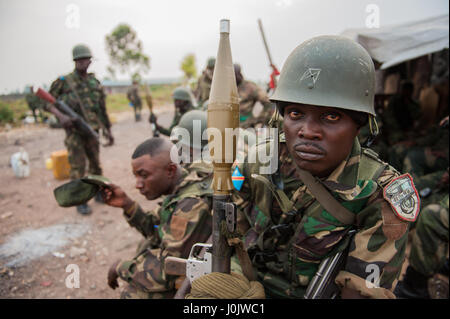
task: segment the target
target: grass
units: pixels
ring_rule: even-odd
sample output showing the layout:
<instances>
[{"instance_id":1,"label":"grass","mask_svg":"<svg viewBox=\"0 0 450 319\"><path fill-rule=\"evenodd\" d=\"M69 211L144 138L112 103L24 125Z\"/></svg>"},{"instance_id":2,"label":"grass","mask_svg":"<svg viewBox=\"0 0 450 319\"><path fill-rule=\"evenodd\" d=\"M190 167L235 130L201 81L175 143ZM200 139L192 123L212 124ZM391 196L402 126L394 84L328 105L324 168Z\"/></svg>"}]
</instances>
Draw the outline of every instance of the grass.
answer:
<instances>
[{"instance_id":1,"label":"grass","mask_svg":"<svg viewBox=\"0 0 450 319\"><path fill-rule=\"evenodd\" d=\"M2 108L12 111L13 116L12 121L9 117L6 121L0 121L0 127L8 123L14 126L19 126L23 123L21 120L31 113L25 98L20 98L15 100L10 100L0 101ZM179 84L162 84L158 85L149 85L153 103L153 107L157 108L160 106L173 103L171 95L173 91ZM108 113L117 113L132 110L125 93L115 93L113 94L107 94L106 103ZM143 101L143 108L148 107L145 98L145 88L140 88L140 95Z\"/></svg>"}]
</instances>

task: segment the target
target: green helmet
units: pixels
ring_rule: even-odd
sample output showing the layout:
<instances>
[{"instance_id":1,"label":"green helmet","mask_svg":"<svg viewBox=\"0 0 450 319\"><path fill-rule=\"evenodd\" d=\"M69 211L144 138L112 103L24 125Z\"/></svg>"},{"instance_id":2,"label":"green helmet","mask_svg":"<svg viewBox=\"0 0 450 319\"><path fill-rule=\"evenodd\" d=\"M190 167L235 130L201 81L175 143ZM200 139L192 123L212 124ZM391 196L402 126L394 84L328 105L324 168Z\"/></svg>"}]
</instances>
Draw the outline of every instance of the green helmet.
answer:
<instances>
[{"instance_id":1,"label":"green helmet","mask_svg":"<svg viewBox=\"0 0 450 319\"><path fill-rule=\"evenodd\" d=\"M73 56L73 60L75 60L83 58L91 58L92 56L90 49L85 45L81 44L79 44L74 47L72 51Z\"/></svg>"},{"instance_id":2,"label":"green helmet","mask_svg":"<svg viewBox=\"0 0 450 319\"><path fill-rule=\"evenodd\" d=\"M197 149L202 149L209 142L202 139L203 133L207 128L207 114L205 111L197 110L192 110L187 112L181 117L179 122L177 126L172 129L171 135L170 139L174 142L180 142L185 145L190 146ZM189 145L187 143L188 141L184 137L183 133L186 129L189 133ZM200 129L195 125L200 124Z\"/></svg>"},{"instance_id":3,"label":"green helmet","mask_svg":"<svg viewBox=\"0 0 450 319\"><path fill-rule=\"evenodd\" d=\"M319 36L306 41L296 47L287 59L281 72L277 87L270 100L276 102L298 103L312 105L333 107L367 113L375 117L374 103L375 77L374 64L369 54L361 45L347 38L338 36ZM284 116L283 103L277 103L280 113Z\"/></svg>"},{"instance_id":4,"label":"green helmet","mask_svg":"<svg viewBox=\"0 0 450 319\"><path fill-rule=\"evenodd\" d=\"M207 62L207 68L214 68L216 59L213 57L212 57L208 59Z\"/></svg>"},{"instance_id":5,"label":"green helmet","mask_svg":"<svg viewBox=\"0 0 450 319\"><path fill-rule=\"evenodd\" d=\"M175 89L172 94L173 99L188 101L192 103L193 102L191 94L189 89L184 87L179 87Z\"/></svg>"}]
</instances>

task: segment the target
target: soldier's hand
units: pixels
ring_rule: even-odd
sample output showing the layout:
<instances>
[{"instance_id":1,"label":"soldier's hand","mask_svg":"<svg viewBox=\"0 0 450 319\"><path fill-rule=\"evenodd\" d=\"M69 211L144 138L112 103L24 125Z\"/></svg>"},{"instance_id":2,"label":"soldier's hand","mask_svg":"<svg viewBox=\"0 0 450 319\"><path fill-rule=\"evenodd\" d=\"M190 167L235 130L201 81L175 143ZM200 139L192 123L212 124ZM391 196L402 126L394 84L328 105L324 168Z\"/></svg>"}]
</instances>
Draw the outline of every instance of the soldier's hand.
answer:
<instances>
[{"instance_id":1,"label":"soldier's hand","mask_svg":"<svg viewBox=\"0 0 450 319\"><path fill-rule=\"evenodd\" d=\"M72 129L74 126L74 119L71 118L65 115L61 115L59 118L59 120L64 129Z\"/></svg>"},{"instance_id":2,"label":"soldier's hand","mask_svg":"<svg viewBox=\"0 0 450 319\"><path fill-rule=\"evenodd\" d=\"M101 187L101 189L100 190L105 203L106 204L110 206L122 208L126 210L127 209L133 204L133 202L127 195L119 186L112 184L111 184L107 186L109 187Z\"/></svg>"},{"instance_id":3,"label":"soldier's hand","mask_svg":"<svg viewBox=\"0 0 450 319\"><path fill-rule=\"evenodd\" d=\"M107 146L112 146L114 143L114 138L112 134L110 129L108 129L108 142Z\"/></svg>"},{"instance_id":4,"label":"soldier's hand","mask_svg":"<svg viewBox=\"0 0 450 319\"><path fill-rule=\"evenodd\" d=\"M119 276L116 269L119 263L120 263L120 259L118 260L116 260L111 266L108 271L107 278L108 286L112 288L113 289L117 289L115 288L119 287L118 282L117 280Z\"/></svg>"}]
</instances>

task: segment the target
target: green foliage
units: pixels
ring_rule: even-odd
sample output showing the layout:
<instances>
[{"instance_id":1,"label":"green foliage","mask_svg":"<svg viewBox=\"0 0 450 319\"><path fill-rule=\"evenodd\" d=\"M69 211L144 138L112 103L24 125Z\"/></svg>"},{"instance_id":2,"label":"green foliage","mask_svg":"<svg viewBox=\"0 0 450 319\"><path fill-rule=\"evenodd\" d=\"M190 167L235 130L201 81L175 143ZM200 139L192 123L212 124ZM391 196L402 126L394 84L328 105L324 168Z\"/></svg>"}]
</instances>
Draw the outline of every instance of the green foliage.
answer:
<instances>
[{"instance_id":1,"label":"green foliage","mask_svg":"<svg viewBox=\"0 0 450 319\"><path fill-rule=\"evenodd\" d=\"M150 70L150 57L143 53L142 43L138 38L136 32L127 24L119 24L110 34L105 36L106 44L106 50L110 58L111 64L107 69L114 79L117 69L123 73L138 74L139 76L141 72L145 73Z\"/></svg>"},{"instance_id":2,"label":"green foliage","mask_svg":"<svg viewBox=\"0 0 450 319\"><path fill-rule=\"evenodd\" d=\"M6 104L2 102L0 102L0 124L12 123L14 119L14 114L10 107Z\"/></svg>"},{"instance_id":3,"label":"green foliage","mask_svg":"<svg viewBox=\"0 0 450 319\"><path fill-rule=\"evenodd\" d=\"M189 80L196 77L197 75L196 59L194 54L187 54L183 59L180 67L181 69L184 73L186 78Z\"/></svg>"}]
</instances>

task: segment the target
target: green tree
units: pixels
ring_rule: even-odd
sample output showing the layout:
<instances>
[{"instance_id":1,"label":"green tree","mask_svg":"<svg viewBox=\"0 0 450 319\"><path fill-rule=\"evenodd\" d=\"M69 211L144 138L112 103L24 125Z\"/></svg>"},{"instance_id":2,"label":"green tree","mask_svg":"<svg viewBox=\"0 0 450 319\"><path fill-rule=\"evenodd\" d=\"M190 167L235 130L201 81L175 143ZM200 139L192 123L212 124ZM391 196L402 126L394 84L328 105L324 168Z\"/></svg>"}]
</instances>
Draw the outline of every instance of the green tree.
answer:
<instances>
[{"instance_id":1,"label":"green tree","mask_svg":"<svg viewBox=\"0 0 450 319\"><path fill-rule=\"evenodd\" d=\"M106 43L106 50L110 58L111 65L106 68L114 79L117 71L117 70L122 73L130 73L132 78L141 78L141 73L147 73L150 69L150 57L143 53L143 47L142 42L138 39L137 34L128 24L119 24L111 33L105 37Z\"/></svg>"},{"instance_id":2,"label":"green tree","mask_svg":"<svg viewBox=\"0 0 450 319\"><path fill-rule=\"evenodd\" d=\"M186 79L188 83L191 79L195 79L197 75L196 62L195 55L191 53L185 56L182 61L180 67L182 71L183 71L185 75L185 79Z\"/></svg>"}]
</instances>

